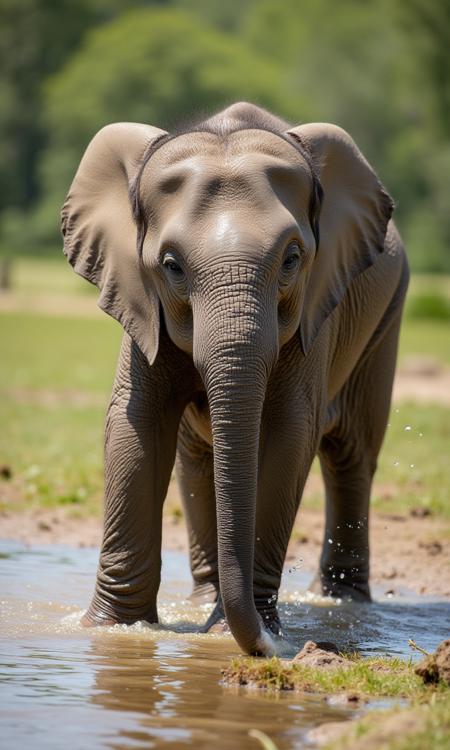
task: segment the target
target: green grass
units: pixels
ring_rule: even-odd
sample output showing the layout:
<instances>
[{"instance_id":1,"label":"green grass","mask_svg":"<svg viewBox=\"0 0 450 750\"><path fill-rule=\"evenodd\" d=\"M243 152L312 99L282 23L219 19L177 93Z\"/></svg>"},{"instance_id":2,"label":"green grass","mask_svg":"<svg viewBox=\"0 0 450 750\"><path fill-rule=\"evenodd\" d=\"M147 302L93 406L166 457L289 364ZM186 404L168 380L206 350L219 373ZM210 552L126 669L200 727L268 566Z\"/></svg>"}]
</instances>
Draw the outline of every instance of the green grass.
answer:
<instances>
[{"instance_id":1,"label":"green grass","mask_svg":"<svg viewBox=\"0 0 450 750\"><path fill-rule=\"evenodd\" d=\"M423 294L430 294L434 293L445 297L450 301L450 275L440 274L414 274L411 276L408 294L408 298L410 299Z\"/></svg>"},{"instance_id":2,"label":"green grass","mask_svg":"<svg viewBox=\"0 0 450 750\"><path fill-rule=\"evenodd\" d=\"M99 508L102 489L102 437L104 414L112 384L121 336L121 327L105 315L78 317L70 316L71 304L75 312L80 295L86 295L90 287L73 273L62 256L54 260L18 260L13 267L14 290L32 299L36 294L58 301L62 293L69 303L63 315L22 312L4 312L0 314L0 464L10 464L14 475L12 481L0 480L0 488L4 504L8 505L12 498L22 498L25 504L42 505L63 504L93 510ZM397 411L393 410L379 465L374 496L374 509L402 512L416 506L425 506L435 513L450 516L448 489L450 477L446 448L450 443L450 409L436 406L403 403ZM439 362L450 363L450 337L448 324L440 320L410 319L407 314L402 332L400 358L426 354ZM441 294L450 295L450 278L421 277L413 280L411 294L425 294L435 287ZM318 497L307 501L314 505Z\"/></svg>"},{"instance_id":3,"label":"green grass","mask_svg":"<svg viewBox=\"0 0 450 750\"><path fill-rule=\"evenodd\" d=\"M60 505L82 508L87 512L96 513L100 511L103 481L102 458L104 407L92 406L80 408L61 404L55 407L49 407L3 400L0 406L0 421L7 427L0 436L0 447L1 463L11 466L13 478L0 484L3 507L49 507Z\"/></svg>"},{"instance_id":4,"label":"green grass","mask_svg":"<svg viewBox=\"0 0 450 750\"><path fill-rule=\"evenodd\" d=\"M400 339L399 358L400 364L407 358L414 356L429 357L445 364L450 364L450 276L442 275L413 275L411 279L405 306L404 317Z\"/></svg>"},{"instance_id":5,"label":"green grass","mask_svg":"<svg viewBox=\"0 0 450 750\"><path fill-rule=\"evenodd\" d=\"M450 750L450 698L448 689L445 693L440 695L434 694L429 703L424 705L419 705L401 710L371 712L358 721L347 723L343 734L335 741L322 745L323 750Z\"/></svg>"},{"instance_id":6,"label":"green grass","mask_svg":"<svg viewBox=\"0 0 450 750\"><path fill-rule=\"evenodd\" d=\"M0 320L1 363L0 368L0 389L8 391L12 389L49 389L62 392L66 389L73 391L80 390L86 393L107 394L111 388L122 332L119 324L106 316L97 318L76 318L24 313L1 313Z\"/></svg>"},{"instance_id":7,"label":"green grass","mask_svg":"<svg viewBox=\"0 0 450 750\"><path fill-rule=\"evenodd\" d=\"M60 254L52 258L20 258L14 261L12 268L12 289L18 293L41 294L97 295L96 288L74 273L70 268L61 250Z\"/></svg>"},{"instance_id":8,"label":"green grass","mask_svg":"<svg viewBox=\"0 0 450 750\"><path fill-rule=\"evenodd\" d=\"M403 402L392 407L384 443L379 458L372 496L372 508L377 511L397 514L408 512L414 508L427 508L431 513L450 518L450 500L449 496L450 474L447 445L450 445L450 409L431 404L419 404L412 402ZM306 495L303 503L303 507L318 508L323 506L323 492L321 490L311 495ZM315 460L312 471L315 475L320 475L319 461Z\"/></svg>"},{"instance_id":9,"label":"green grass","mask_svg":"<svg viewBox=\"0 0 450 750\"><path fill-rule=\"evenodd\" d=\"M450 446L450 409L432 405L418 405L412 402L404 402L392 409L385 440L380 457L373 502L375 508L396 512L420 506L427 508L432 512L450 517L449 485L450 481L450 473L446 446Z\"/></svg>"},{"instance_id":10,"label":"green grass","mask_svg":"<svg viewBox=\"0 0 450 750\"><path fill-rule=\"evenodd\" d=\"M403 323L400 337L399 354L399 365L412 357L425 357L435 360L437 364L450 365L450 323L442 320L411 319L405 316Z\"/></svg>"},{"instance_id":11,"label":"green grass","mask_svg":"<svg viewBox=\"0 0 450 750\"><path fill-rule=\"evenodd\" d=\"M387 658L383 657L365 658L349 655L345 666L328 669L318 668L281 660L275 657L268 659L245 657L233 659L229 667L222 672L225 684L249 685L272 691L295 690L295 691L333 694L341 692L352 692L364 697L426 698L436 689L425 685L415 673L412 663L396 658ZM445 690L445 686L438 686L438 690Z\"/></svg>"},{"instance_id":12,"label":"green grass","mask_svg":"<svg viewBox=\"0 0 450 750\"><path fill-rule=\"evenodd\" d=\"M371 711L358 721L346 722L338 739L325 744L324 750L428 750L450 750L450 687L442 682L435 685L427 685L415 673L411 661L382 657L363 658L357 655L348 655L346 665L332 669L317 668L274 658L266 659L243 657L233 660L223 672L224 683L230 685L255 687L271 692L289 691L310 692L329 696L341 693L350 694L367 700L383 698L408 700L409 707L387 711ZM277 748L268 737L262 735L259 739L264 747Z\"/></svg>"},{"instance_id":13,"label":"green grass","mask_svg":"<svg viewBox=\"0 0 450 750\"><path fill-rule=\"evenodd\" d=\"M388 746L388 750L426 750L449 750L450 746L450 698L442 696L441 698L430 704L420 709L423 720L423 728L419 731L407 737L393 739Z\"/></svg>"},{"instance_id":14,"label":"green grass","mask_svg":"<svg viewBox=\"0 0 450 750\"><path fill-rule=\"evenodd\" d=\"M0 424L4 425L0 433L0 463L10 466L13 472L13 480L0 482L1 500L3 507L43 506L64 505L98 513L101 507L102 483L102 439L104 416L112 384L121 335L120 325L108 319L57 318L53 316L21 314L1 314L0 319L0 336L2 355L0 366Z\"/></svg>"}]
</instances>

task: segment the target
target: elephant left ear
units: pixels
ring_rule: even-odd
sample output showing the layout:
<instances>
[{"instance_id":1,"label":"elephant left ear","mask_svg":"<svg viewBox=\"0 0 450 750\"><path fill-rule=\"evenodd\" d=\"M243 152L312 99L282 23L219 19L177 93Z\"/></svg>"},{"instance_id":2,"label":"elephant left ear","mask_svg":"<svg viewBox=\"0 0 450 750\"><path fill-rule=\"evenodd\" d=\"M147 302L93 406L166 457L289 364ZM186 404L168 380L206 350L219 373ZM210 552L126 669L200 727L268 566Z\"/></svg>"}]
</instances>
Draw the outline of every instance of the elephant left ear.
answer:
<instances>
[{"instance_id":1,"label":"elephant left ear","mask_svg":"<svg viewBox=\"0 0 450 750\"><path fill-rule=\"evenodd\" d=\"M352 281L376 262L378 255L383 252L387 228L393 209L393 202L371 167L347 132L332 124L314 123L292 128L287 132L309 151L323 190L319 222L319 247L310 273L300 329L303 351L307 353L324 322L343 298Z\"/></svg>"},{"instance_id":2,"label":"elephant left ear","mask_svg":"<svg viewBox=\"0 0 450 750\"><path fill-rule=\"evenodd\" d=\"M144 153L167 133L157 128L140 123L114 123L101 129L91 141L81 161L62 210L62 231L64 238L64 253L77 273L98 287L100 294L98 305L107 313L120 322L127 333L132 337L152 365L157 355L159 338L159 301L156 291L144 271L137 247L138 243L137 231L130 199L130 187L137 174Z\"/></svg>"}]
</instances>

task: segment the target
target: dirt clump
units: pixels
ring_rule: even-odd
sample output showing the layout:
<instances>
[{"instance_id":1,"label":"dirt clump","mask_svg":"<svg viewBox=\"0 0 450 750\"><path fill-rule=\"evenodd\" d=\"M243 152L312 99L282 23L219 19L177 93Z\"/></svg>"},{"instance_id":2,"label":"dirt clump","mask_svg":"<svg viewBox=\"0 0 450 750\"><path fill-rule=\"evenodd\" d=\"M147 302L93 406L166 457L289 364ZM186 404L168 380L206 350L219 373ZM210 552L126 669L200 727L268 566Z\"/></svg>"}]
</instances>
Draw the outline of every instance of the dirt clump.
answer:
<instances>
[{"instance_id":1,"label":"dirt clump","mask_svg":"<svg viewBox=\"0 0 450 750\"><path fill-rule=\"evenodd\" d=\"M438 646L435 653L428 656L415 667L415 672L423 679L425 683L437 683L441 681L450 686L450 639L447 639Z\"/></svg>"},{"instance_id":2,"label":"dirt clump","mask_svg":"<svg viewBox=\"0 0 450 750\"><path fill-rule=\"evenodd\" d=\"M405 738L421 731L424 725L424 719L421 713L414 709L410 709L400 712L396 712L389 716L383 716L383 720L374 722L370 729L361 736L358 736L357 727L353 722L331 722L321 725L308 733L308 740L319 746L325 745L331 742L337 742L340 749L351 750L379 750L389 745L400 737Z\"/></svg>"},{"instance_id":3,"label":"dirt clump","mask_svg":"<svg viewBox=\"0 0 450 750\"><path fill-rule=\"evenodd\" d=\"M308 741L316 745L320 746L336 741L350 732L349 721L341 721L339 722L328 722L321 724L308 732Z\"/></svg>"},{"instance_id":4,"label":"dirt clump","mask_svg":"<svg viewBox=\"0 0 450 750\"><path fill-rule=\"evenodd\" d=\"M316 643L312 641L307 641L299 653L293 658L292 663L317 668L324 669L345 668L349 668L349 662L344 657L340 655L338 649L333 643L323 642Z\"/></svg>"}]
</instances>

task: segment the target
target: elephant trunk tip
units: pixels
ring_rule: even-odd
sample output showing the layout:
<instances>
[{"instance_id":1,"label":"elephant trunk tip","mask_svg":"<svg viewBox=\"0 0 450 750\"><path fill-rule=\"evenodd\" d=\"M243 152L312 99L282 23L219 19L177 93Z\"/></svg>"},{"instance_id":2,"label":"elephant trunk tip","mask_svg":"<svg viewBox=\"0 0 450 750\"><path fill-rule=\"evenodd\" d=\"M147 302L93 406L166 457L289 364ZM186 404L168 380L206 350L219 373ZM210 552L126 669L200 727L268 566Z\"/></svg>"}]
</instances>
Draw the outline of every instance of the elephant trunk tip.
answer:
<instances>
[{"instance_id":1,"label":"elephant trunk tip","mask_svg":"<svg viewBox=\"0 0 450 750\"><path fill-rule=\"evenodd\" d=\"M255 655L267 657L277 656L278 652L278 648L274 640L270 634L263 628L261 628L261 631L256 643L256 651Z\"/></svg>"},{"instance_id":2,"label":"elephant trunk tip","mask_svg":"<svg viewBox=\"0 0 450 750\"><path fill-rule=\"evenodd\" d=\"M227 617L230 629L238 644L246 654L250 656L269 657L280 655L281 652L280 647L281 645L264 626L263 621L259 613L255 610L248 613L248 620L252 620L254 625L252 634L243 633L241 626L234 627L234 625L232 617Z\"/></svg>"}]
</instances>

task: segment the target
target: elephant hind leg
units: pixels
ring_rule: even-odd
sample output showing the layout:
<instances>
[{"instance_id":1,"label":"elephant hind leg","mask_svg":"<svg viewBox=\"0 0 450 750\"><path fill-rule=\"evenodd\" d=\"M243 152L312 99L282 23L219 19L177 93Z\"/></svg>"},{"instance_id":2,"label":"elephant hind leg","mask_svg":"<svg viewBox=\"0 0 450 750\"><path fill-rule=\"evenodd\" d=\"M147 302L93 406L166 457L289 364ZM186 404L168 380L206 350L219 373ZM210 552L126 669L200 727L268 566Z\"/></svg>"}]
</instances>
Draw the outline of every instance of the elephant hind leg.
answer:
<instances>
[{"instance_id":1,"label":"elephant hind leg","mask_svg":"<svg viewBox=\"0 0 450 750\"><path fill-rule=\"evenodd\" d=\"M390 322L388 327L372 349L368 349L338 397L336 403L338 416L330 432L322 438L319 454L326 491L326 522L319 576L314 587L334 596L344 596L359 600L370 600L369 577L369 505L372 482L388 419L395 367L400 321L400 311Z\"/></svg>"},{"instance_id":2,"label":"elephant hind leg","mask_svg":"<svg viewBox=\"0 0 450 750\"><path fill-rule=\"evenodd\" d=\"M203 603L217 600L219 589L217 541L217 529L215 501L213 455L211 447L193 431L186 412L180 424L178 439L176 465L176 474L187 524L191 572L193 577L193 589L190 599L196 603Z\"/></svg>"}]
</instances>

